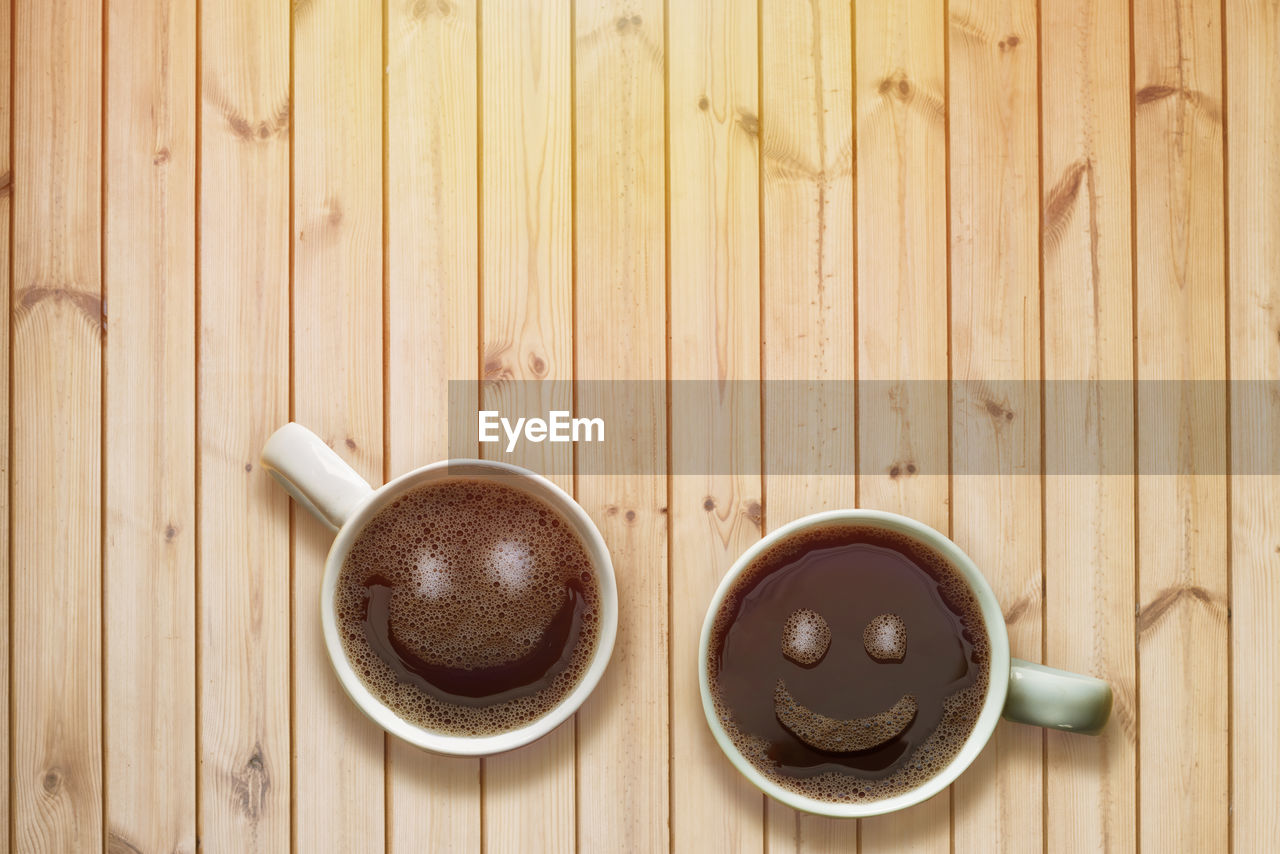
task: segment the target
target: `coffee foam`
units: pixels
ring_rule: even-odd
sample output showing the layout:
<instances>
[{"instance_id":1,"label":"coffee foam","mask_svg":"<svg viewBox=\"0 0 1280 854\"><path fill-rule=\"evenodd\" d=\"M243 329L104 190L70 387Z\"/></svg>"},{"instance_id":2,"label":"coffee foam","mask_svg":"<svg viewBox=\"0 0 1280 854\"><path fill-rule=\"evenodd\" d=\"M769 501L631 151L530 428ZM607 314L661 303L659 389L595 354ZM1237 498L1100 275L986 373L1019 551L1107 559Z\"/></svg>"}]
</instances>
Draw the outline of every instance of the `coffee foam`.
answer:
<instances>
[{"instance_id":1,"label":"coffee foam","mask_svg":"<svg viewBox=\"0 0 1280 854\"><path fill-rule=\"evenodd\" d=\"M905 695L892 707L869 718L857 720L838 720L813 711L800 704L788 691L783 680L779 680L775 689L774 700L778 718L796 737L809 746L826 752L841 753L869 750L897 737L913 720L918 710L918 703L914 695Z\"/></svg>"},{"instance_id":2,"label":"coffee foam","mask_svg":"<svg viewBox=\"0 0 1280 854\"><path fill-rule=\"evenodd\" d=\"M785 656L801 665L811 666L821 661L829 646L832 635L825 618L810 609L802 608L792 613L784 625L783 630L782 649Z\"/></svg>"},{"instance_id":3,"label":"coffee foam","mask_svg":"<svg viewBox=\"0 0 1280 854\"><path fill-rule=\"evenodd\" d=\"M707 661L714 713L735 747L764 777L793 793L816 800L837 803L871 802L890 798L913 791L948 766L970 736L984 704L989 681L990 647L981 607L960 571L939 553L908 535L872 526L831 524L813 528L785 538L758 555L733 583L713 620ZM948 608L960 616L968 639L973 645L972 660L981 667L979 679L943 700L942 721L889 778L873 779L840 772L830 772L804 778L784 774L769 754L772 745L766 739L740 730L718 686L719 662L715 652L723 647L724 637L733 622L741 595L768 573L795 561L809 551L856 540L859 529L867 530L869 539L905 554L937 582L938 591Z\"/></svg>"},{"instance_id":4,"label":"coffee foam","mask_svg":"<svg viewBox=\"0 0 1280 854\"><path fill-rule=\"evenodd\" d=\"M902 619L897 614L888 613L875 616L865 628L863 634L864 647L869 655L878 661L901 661L906 654L907 640L907 629Z\"/></svg>"},{"instance_id":5,"label":"coffee foam","mask_svg":"<svg viewBox=\"0 0 1280 854\"><path fill-rule=\"evenodd\" d=\"M482 735L505 731L530 723L553 709L579 682L590 663L599 633L600 593L594 567L573 527L552 507L537 497L500 483L460 478L434 482L403 495L379 512L360 533L347 556L338 580L334 606L345 653L366 687L402 718L427 729L465 735ZM371 648L363 632L369 584L374 579L391 587L390 625L396 641L418 658L433 665L467 672L511 663L532 652L568 599L570 587L583 597L582 632L568 663L540 691L487 705L464 705L448 702L406 682Z\"/></svg>"}]
</instances>

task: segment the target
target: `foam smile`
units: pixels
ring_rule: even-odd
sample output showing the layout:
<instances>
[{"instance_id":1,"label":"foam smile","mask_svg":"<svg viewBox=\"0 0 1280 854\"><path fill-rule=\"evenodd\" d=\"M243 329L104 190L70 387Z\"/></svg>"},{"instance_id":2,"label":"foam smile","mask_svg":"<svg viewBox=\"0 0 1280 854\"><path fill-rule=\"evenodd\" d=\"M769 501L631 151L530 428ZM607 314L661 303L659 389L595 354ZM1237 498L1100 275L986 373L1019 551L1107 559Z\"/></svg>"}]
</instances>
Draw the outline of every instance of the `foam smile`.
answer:
<instances>
[{"instance_id":1,"label":"foam smile","mask_svg":"<svg viewBox=\"0 0 1280 854\"><path fill-rule=\"evenodd\" d=\"M384 584L369 584L364 623L365 641L392 670L400 681L417 686L422 691L440 699L460 705L475 705L471 701L482 698L487 705L527 695L548 673L567 667L583 631L581 616L576 606L582 598L573 588L567 588L564 603L539 642L522 657L501 664L468 669L436 664L422 657L398 636L390 618L392 586ZM493 690L494 683L510 685L500 693Z\"/></svg>"},{"instance_id":2,"label":"foam smile","mask_svg":"<svg viewBox=\"0 0 1280 854\"><path fill-rule=\"evenodd\" d=\"M812 748L833 753L849 753L869 750L880 746L901 734L913 721L919 707L915 695L904 695L890 708L874 715L848 720L834 719L813 711L793 697L781 679L777 683L774 694L774 705L777 718L793 735Z\"/></svg>"}]
</instances>

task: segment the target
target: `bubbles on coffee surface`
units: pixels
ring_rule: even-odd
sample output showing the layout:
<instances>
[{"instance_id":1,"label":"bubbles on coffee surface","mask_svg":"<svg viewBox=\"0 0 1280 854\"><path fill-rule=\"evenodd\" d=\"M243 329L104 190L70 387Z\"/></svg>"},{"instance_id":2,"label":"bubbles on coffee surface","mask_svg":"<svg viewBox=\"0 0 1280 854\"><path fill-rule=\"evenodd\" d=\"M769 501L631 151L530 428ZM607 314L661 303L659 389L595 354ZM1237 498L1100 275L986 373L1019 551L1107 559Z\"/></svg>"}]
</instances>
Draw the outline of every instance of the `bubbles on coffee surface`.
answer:
<instances>
[{"instance_id":1,"label":"bubbles on coffee surface","mask_svg":"<svg viewBox=\"0 0 1280 854\"><path fill-rule=\"evenodd\" d=\"M933 549L908 536L882 528L838 523L809 529L780 541L759 555L732 584L713 620L707 662L714 713L735 747L765 778L798 795L835 803L871 802L913 791L950 765L971 735L982 710L990 680L990 646L981 609L962 572Z\"/></svg>"},{"instance_id":2,"label":"bubbles on coffee surface","mask_svg":"<svg viewBox=\"0 0 1280 854\"><path fill-rule=\"evenodd\" d=\"M434 482L404 494L383 509L362 529L339 574L335 604L344 649L365 686L402 718L429 729L453 734L480 735L504 731L532 722L558 704L580 680L590 662L599 633L600 591L594 568L578 535L557 511L539 498L498 482L460 478Z\"/></svg>"},{"instance_id":3,"label":"bubbles on coffee surface","mask_svg":"<svg viewBox=\"0 0 1280 854\"><path fill-rule=\"evenodd\" d=\"M775 688L774 699L778 718L794 735L810 747L832 753L843 753L870 750L896 737L913 721L918 709L917 699L911 695L904 696L889 709L872 716L851 720L835 719L810 710L794 698L787 689L783 680L779 680Z\"/></svg>"},{"instance_id":4,"label":"bubbles on coffee surface","mask_svg":"<svg viewBox=\"0 0 1280 854\"><path fill-rule=\"evenodd\" d=\"M876 615L867 625L863 633L863 644L868 654L877 661L886 662L900 662L906 654L907 636L906 625L900 617L891 613Z\"/></svg>"},{"instance_id":5,"label":"bubbles on coffee surface","mask_svg":"<svg viewBox=\"0 0 1280 854\"><path fill-rule=\"evenodd\" d=\"M810 609L798 609L791 614L783 628L782 647L784 655L801 665L814 665L825 655L831 640L831 631L824 618Z\"/></svg>"}]
</instances>

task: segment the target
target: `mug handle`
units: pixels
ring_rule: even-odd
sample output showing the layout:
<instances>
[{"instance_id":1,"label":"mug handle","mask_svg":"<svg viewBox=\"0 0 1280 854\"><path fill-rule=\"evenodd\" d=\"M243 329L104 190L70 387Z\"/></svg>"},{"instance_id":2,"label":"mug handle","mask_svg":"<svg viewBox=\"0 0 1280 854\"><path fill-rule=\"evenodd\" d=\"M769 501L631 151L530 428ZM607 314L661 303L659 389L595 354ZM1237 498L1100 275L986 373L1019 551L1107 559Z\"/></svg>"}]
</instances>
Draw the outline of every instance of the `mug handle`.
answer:
<instances>
[{"instance_id":1,"label":"mug handle","mask_svg":"<svg viewBox=\"0 0 1280 854\"><path fill-rule=\"evenodd\" d=\"M373 488L316 434L295 422L290 422L277 430L267 441L261 455L261 463L296 501L335 532L342 526L356 508L372 494Z\"/></svg>"},{"instance_id":2,"label":"mug handle","mask_svg":"<svg viewBox=\"0 0 1280 854\"><path fill-rule=\"evenodd\" d=\"M1113 700L1112 689L1108 683L1096 678L1014 658L1011 662L1009 687L1003 716L1010 721L1090 735L1097 735L1107 723Z\"/></svg>"}]
</instances>

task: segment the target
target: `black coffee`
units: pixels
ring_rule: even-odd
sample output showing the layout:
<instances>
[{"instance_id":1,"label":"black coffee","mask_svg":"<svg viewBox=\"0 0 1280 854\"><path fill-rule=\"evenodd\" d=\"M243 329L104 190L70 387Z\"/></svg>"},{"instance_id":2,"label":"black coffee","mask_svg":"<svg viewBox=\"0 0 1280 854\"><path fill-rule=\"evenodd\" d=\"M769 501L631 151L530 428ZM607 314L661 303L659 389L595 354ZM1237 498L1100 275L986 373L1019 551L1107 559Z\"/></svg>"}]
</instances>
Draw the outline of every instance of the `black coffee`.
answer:
<instances>
[{"instance_id":1,"label":"black coffee","mask_svg":"<svg viewBox=\"0 0 1280 854\"><path fill-rule=\"evenodd\" d=\"M600 587L584 544L568 522L545 501L497 481L454 478L427 484L402 496L380 511L362 530L340 570L335 601L338 627L346 655L367 688L402 718L430 730L459 735L484 735L510 730L536 720L556 706L578 684L596 649L600 624Z\"/></svg>"},{"instance_id":2,"label":"black coffee","mask_svg":"<svg viewBox=\"0 0 1280 854\"><path fill-rule=\"evenodd\" d=\"M769 779L797 793L833 803L879 800L913 789L948 765L973 730L988 687L990 650L980 607L961 574L934 550L907 537L872 527L832 524L790 537L761 554L737 579L714 621L708 663L717 714L738 750Z\"/></svg>"}]
</instances>

